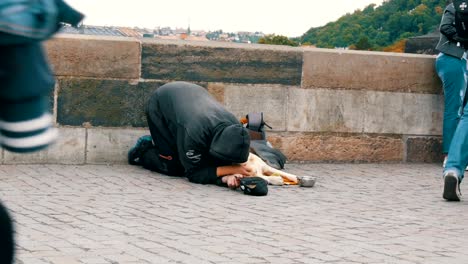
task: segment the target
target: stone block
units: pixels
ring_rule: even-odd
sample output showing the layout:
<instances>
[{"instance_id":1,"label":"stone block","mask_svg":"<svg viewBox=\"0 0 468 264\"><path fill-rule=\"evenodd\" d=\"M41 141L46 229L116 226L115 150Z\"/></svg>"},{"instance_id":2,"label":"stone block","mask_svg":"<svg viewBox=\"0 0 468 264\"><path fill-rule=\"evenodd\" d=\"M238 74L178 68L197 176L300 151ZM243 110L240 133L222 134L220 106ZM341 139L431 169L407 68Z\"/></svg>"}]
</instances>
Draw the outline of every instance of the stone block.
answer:
<instances>
[{"instance_id":1,"label":"stone block","mask_svg":"<svg viewBox=\"0 0 468 264\"><path fill-rule=\"evenodd\" d=\"M131 147L133 147L139 137L150 134L149 130L145 129L117 129L95 128L90 128L88 131L86 155L86 163L91 164L110 164L127 163L127 154Z\"/></svg>"},{"instance_id":2,"label":"stone block","mask_svg":"<svg viewBox=\"0 0 468 264\"><path fill-rule=\"evenodd\" d=\"M251 112L264 112L264 121L276 131L282 131L286 130L286 125L287 87L276 85L225 85L225 104L228 110L234 114L238 118L244 117Z\"/></svg>"},{"instance_id":3,"label":"stone block","mask_svg":"<svg viewBox=\"0 0 468 264\"><path fill-rule=\"evenodd\" d=\"M442 163L443 159L442 148L442 138L438 137L409 137L406 141L406 162L428 162L433 163L438 162Z\"/></svg>"},{"instance_id":4,"label":"stone block","mask_svg":"<svg viewBox=\"0 0 468 264\"><path fill-rule=\"evenodd\" d=\"M403 116L404 111L403 107L404 97L404 93L379 92L369 91L364 93L365 101L364 133L381 133L402 134L404 127L403 128L404 120Z\"/></svg>"},{"instance_id":5,"label":"stone block","mask_svg":"<svg viewBox=\"0 0 468 264\"><path fill-rule=\"evenodd\" d=\"M269 138L273 146L281 150L287 157L289 161L335 162L399 162L403 161L404 153L404 143L401 136L381 135L347 134L333 133L297 133L292 134L270 134Z\"/></svg>"},{"instance_id":6,"label":"stone block","mask_svg":"<svg viewBox=\"0 0 468 264\"><path fill-rule=\"evenodd\" d=\"M440 135L442 129L443 107L443 95L419 94L383 92L367 91L364 96L366 97L365 108L364 133L408 134L413 135Z\"/></svg>"},{"instance_id":7,"label":"stone block","mask_svg":"<svg viewBox=\"0 0 468 264\"><path fill-rule=\"evenodd\" d=\"M230 83L271 84L299 85L301 81L302 67L302 51L297 48L268 48L261 45L247 45L220 44L188 42L174 42L142 41L142 78L147 79L193 81L217 82Z\"/></svg>"},{"instance_id":8,"label":"stone block","mask_svg":"<svg viewBox=\"0 0 468 264\"><path fill-rule=\"evenodd\" d=\"M315 49L305 51L304 55L303 78L302 88L332 88L399 92L442 94L441 83L435 71L434 65L435 61L435 56L381 52L348 51L338 50Z\"/></svg>"},{"instance_id":9,"label":"stone block","mask_svg":"<svg viewBox=\"0 0 468 264\"><path fill-rule=\"evenodd\" d=\"M46 42L46 50L53 69L56 75L61 76L91 77L132 79L136 79L140 78L141 66L141 45L138 40L130 38L96 36L72 35L61 35Z\"/></svg>"},{"instance_id":10,"label":"stone block","mask_svg":"<svg viewBox=\"0 0 468 264\"><path fill-rule=\"evenodd\" d=\"M288 110L288 131L311 132L362 132L364 124L365 98L363 91L353 91L320 89L293 89L289 89Z\"/></svg>"},{"instance_id":11,"label":"stone block","mask_svg":"<svg viewBox=\"0 0 468 264\"><path fill-rule=\"evenodd\" d=\"M153 91L163 83L153 82L142 82L135 84L122 80L104 80L92 79L70 78L62 78L60 81L60 86L57 103L58 107L57 122L62 125L79 126L85 124L93 126L118 127L124 127L128 126L137 127L146 127L146 118L144 113L147 101Z\"/></svg>"},{"instance_id":12,"label":"stone block","mask_svg":"<svg viewBox=\"0 0 468 264\"><path fill-rule=\"evenodd\" d=\"M67 128L61 127L59 130L59 137L57 142L44 150L32 153L22 154L14 153L4 150L4 163L7 164L78 164L84 164L85 160L85 150L86 132L84 128Z\"/></svg>"},{"instance_id":13,"label":"stone block","mask_svg":"<svg viewBox=\"0 0 468 264\"><path fill-rule=\"evenodd\" d=\"M403 103L402 107L403 111L403 127L402 134L413 135L442 135L442 131L444 107L444 100L443 95L417 94L403 94Z\"/></svg>"},{"instance_id":14,"label":"stone block","mask_svg":"<svg viewBox=\"0 0 468 264\"><path fill-rule=\"evenodd\" d=\"M224 104L225 98L225 85L221 83L211 83L207 84L207 89L210 94L219 102L222 104Z\"/></svg>"}]
</instances>

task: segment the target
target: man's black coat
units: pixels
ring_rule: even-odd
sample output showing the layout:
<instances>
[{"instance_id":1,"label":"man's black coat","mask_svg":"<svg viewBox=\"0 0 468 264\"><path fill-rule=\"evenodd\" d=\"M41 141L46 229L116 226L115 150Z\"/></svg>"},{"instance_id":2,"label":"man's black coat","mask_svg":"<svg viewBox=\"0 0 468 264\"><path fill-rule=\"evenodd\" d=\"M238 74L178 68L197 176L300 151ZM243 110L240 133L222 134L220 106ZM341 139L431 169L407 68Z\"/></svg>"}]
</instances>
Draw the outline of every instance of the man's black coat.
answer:
<instances>
[{"instance_id":1,"label":"man's black coat","mask_svg":"<svg viewBox=\"0 0 468 264\"><path fill-rule=\"evenodd\" d=\"M159 135L166 137L164 141L168 142L169 147L177 156L185 170L185 175L190 181L198 183L216 183L218 178L216 173L217 167L234 163L241 163L247 161L249 150L250 139L247 129L243 127L239 120L211 96L205 88L194 84L183 82L174 82L159 87L153 94L148 103L147 114L149 121L154 123ZM158 140L152 133L154 142L158 145Z\"/></svg>"}]
</instances>

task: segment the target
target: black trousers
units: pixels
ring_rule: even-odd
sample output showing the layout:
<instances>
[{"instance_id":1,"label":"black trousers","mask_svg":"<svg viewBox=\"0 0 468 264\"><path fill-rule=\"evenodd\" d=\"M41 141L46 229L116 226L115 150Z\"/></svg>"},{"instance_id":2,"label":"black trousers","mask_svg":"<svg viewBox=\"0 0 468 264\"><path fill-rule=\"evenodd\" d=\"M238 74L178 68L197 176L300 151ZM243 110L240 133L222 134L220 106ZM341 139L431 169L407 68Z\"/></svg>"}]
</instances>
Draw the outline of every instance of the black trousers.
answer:
<instances>
[{"instance_id":1,"label":"black trousers","mask_svg":"<svg viewBox=\"0 0 468 264\"><path fill-rule=\"evenodd\" d=\"M176 141L167 129L168 125L164 118L160 113L152 111L151 113L147 112L147 120L151 135L154 143L154 147L149 149L144 153L142 154L141 161L144 168L171 176L184 176L184 168L180 162L177 150ZM149 103L153 103L151 99Z\"/></svg>"},{"instance_id":2,"label":"black trousers","mask_svg":"<svg viewBox=\"0 0 468 264\"><path fill-rule=\"evenodd\" d=\"M6 208L0 203L0 263L8 264L13 263L14 251L13 225L10 217L8 213Z\"/></svg>"},{"instance_id":3,"label":"black trousers","mask_svg":"<svg viewBox=\"0 0 468 264\"><path fill-rule=\"evenodd\" d=\"M53 127L52 119L49 109L51 109L51 92L55 83L54 77L49 66L40 43L31 43L22 45L0 46L0 121L2 121L0 128L1 146L9 150L16 152L29 152L41 149L53 142L56 136L56 131ZM22 124L21 127L14 129L18 124ZM18 139L22 139L21 143L18 143Z\"/></svg>"}]
</instances>

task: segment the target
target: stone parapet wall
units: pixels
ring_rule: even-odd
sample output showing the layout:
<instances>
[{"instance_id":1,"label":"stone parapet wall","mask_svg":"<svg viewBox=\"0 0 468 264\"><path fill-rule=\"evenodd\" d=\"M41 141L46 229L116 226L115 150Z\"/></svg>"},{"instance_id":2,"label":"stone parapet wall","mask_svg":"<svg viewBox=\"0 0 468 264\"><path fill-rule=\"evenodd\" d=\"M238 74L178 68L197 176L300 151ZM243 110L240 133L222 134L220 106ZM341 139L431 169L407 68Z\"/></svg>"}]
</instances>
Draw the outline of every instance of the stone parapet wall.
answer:
<instances>
[{"instance_id":1,"label":"stone parapet wall","mask_svg":"<svg viewBox=\"0 0 468 264\"><path fill-rule=\"evenodd\" d=\"M320 162L435 162L441 160L441 138L443 107L441 84L434 70L434 56L375 52L367 52L209 42L140 40L129 38L62 35L47 42L45 46L57 79L57 84L51 98L51 108L61 133L59 143L44 151L23 156L2 151L2 163L62 163L67 164L126 163L126 153L140 135L149 134L144 115L145 103L153 90L169 81L185 81L197 83L205 88L239 118L250 112L263 111L266 120L274 129L267 134L273 145L283 151L291 161Z\"/></svg>"}]
</instances>

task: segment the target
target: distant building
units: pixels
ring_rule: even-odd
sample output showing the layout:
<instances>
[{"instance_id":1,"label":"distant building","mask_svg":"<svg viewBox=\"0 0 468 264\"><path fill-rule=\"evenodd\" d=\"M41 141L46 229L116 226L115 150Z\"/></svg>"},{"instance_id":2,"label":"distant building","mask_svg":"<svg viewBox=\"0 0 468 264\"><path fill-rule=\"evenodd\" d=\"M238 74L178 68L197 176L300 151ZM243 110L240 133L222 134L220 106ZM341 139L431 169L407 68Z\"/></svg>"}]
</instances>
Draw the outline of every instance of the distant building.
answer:
<instances>
[{"instance_id":1,"label":"distant building","mask_svg":"<svg viewBox=\"0 0 468 264\"><path fill-rule=\"evenodd\" d=\"M127 36L122 32L116 27L94 26L82 26L78 28L76 28L69 26L65 26L61 28L59 32L69 34L73 34L94 35L115 36Z\"/></svg>"},{"instance_id":2,"label":"distant building","mask_svg":"<svg viewBox=\"0 0 468 264\"><path fill-rule=\"evenodd\" d=\"M159 34L157 35L166 36L173 35L174 33L170 27L163 27L159 29Z\"/></svg>"}]
</instances>

